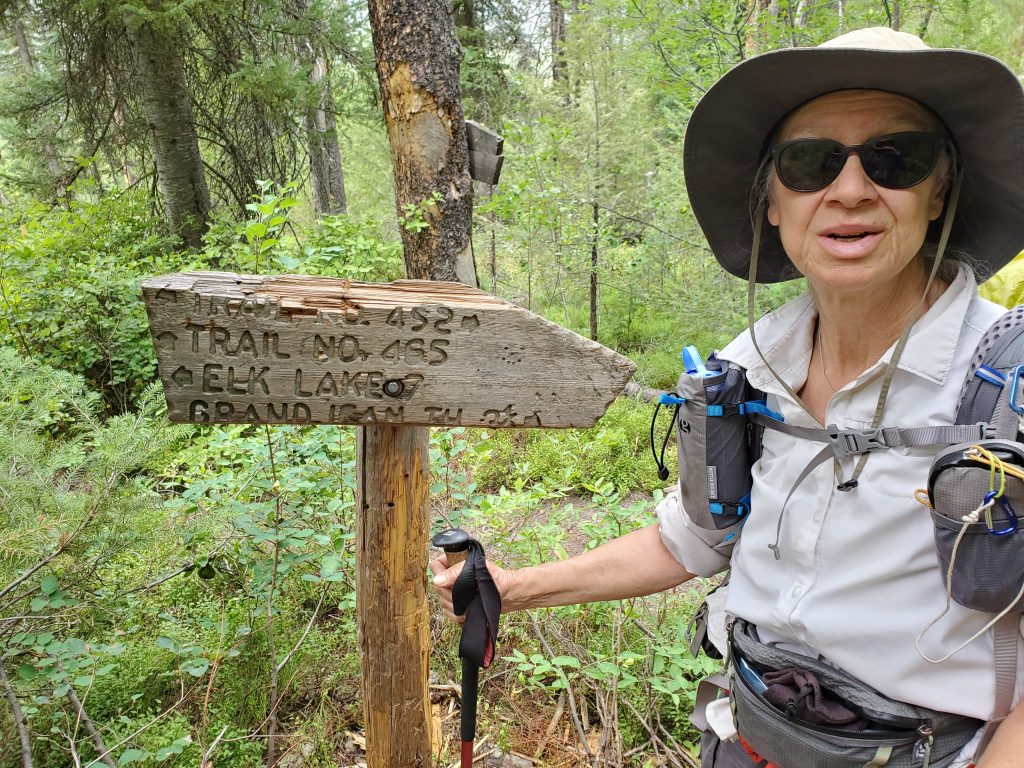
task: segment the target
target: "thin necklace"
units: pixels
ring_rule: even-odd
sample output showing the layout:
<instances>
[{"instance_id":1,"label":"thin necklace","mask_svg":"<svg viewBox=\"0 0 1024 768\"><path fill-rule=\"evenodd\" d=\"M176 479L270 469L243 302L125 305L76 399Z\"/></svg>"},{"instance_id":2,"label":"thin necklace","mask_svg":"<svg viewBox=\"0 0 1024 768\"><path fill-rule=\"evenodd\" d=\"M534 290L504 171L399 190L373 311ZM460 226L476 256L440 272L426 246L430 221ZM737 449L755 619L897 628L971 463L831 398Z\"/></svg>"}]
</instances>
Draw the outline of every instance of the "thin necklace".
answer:
<instances>
[{"instance_id":1,"label":"thin necklace","mask_svg":"<svg viewBox=\"0 0 1024 768\"><path fill-rule=\"evenodd\" d=\"M820 325L816 329L816 337L818 345L819 355L819 363L820 371L826 384L833 395L837 394L837 390L830 382L825 371L823 346L820 334Z\"/></svg>"}]
</instances>

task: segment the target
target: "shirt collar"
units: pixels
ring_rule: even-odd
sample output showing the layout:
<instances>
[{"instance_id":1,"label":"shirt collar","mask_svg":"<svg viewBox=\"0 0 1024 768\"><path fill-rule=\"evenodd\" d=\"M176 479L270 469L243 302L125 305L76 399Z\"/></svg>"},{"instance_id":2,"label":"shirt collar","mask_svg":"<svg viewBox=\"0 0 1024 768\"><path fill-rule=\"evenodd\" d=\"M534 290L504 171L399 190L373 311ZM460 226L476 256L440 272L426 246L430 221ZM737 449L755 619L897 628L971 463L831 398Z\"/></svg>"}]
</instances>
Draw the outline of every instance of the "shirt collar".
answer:
<instances>
[{"instance_id":1,"label":"shirt collar","mask_svg":"<svg viewBox=\"0 0 1024 768\"><path fill-rule=\"evenodd\" d=\"M978 293L972 270L961 262L955 277L947 289L915 325L898 363L898 368L941 386L949 373L970 302ZM757 341L768 362L791 388L799 391L806 379L818 312L810 294L806 293L757 321L755 328ZM784 392L754 346L748 329L722 350L718 356L744 367L751 385L758 389L780 395ZM890 360L895 347L894 343L874 365L868 368L853 384L859 384L876 374Z\"/></svg>"}]
</instances>

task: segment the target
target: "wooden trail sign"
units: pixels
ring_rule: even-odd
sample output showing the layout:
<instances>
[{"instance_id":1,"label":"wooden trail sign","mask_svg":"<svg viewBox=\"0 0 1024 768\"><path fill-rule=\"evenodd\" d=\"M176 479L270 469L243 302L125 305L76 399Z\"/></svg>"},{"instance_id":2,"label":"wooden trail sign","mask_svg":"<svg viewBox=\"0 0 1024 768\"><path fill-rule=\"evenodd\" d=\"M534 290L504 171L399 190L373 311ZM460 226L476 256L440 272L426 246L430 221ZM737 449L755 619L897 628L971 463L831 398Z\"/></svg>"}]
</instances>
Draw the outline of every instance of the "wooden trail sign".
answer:
<instances>
[{"instance_id":1,"label":"wooden trail sign","mask_svg":"<svg viewBox=\"0 0 1024 768\"><path fill-rule=\"evenodd\" d=\"M627 358L510 303L459 283L406 280L383 285L307 276L260 277L218 272L173 274L144 280L143 291L170 418L178 422L360 425L357 442L359 532L357 547L357 611L362 658L368 768L427 768L432 762L428 686L427 542L429 534L429 426L458 426L491 428L592 427L630 378L635 367Z\"/></svg>"},{"instance_id":2,"label":"wooden trail sign","mask_svg":"<svg viewBox=\"0 0 1024 768\"><path fill-rule=\"evenodd\" d=\"M419 281L373 284L310 276L254 277L225 273L183 273L145 280L143 289L171 420L180 422L241 423L396 424L487 427L586 427L596 421L632 374L633 363L608 349L482 291L456 283Z\"/></svg>"}]
</instances>

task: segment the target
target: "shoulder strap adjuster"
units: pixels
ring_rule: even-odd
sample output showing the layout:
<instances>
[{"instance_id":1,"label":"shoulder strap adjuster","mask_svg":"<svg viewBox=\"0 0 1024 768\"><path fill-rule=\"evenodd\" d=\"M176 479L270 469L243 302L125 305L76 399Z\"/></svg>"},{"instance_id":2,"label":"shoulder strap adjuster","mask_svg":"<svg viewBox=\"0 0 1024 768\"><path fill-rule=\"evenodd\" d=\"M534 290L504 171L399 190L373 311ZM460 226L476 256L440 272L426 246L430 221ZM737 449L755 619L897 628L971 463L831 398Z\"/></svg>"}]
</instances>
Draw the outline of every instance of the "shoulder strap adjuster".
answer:
<instances>
[{"instance_id":1,"label":"shoulder strap adjuster","mask_svg":"<svg viewBox=\"0 0 1024 768\"><path fill-rule=\"evenodd\" d=\"M836 459L842 459L852 455L862 454L870 451L882 449L887 447L882 437L882 428L854 429L839 429L834 423L826 428L827 435Z\"/></svg>"}]
</instances>

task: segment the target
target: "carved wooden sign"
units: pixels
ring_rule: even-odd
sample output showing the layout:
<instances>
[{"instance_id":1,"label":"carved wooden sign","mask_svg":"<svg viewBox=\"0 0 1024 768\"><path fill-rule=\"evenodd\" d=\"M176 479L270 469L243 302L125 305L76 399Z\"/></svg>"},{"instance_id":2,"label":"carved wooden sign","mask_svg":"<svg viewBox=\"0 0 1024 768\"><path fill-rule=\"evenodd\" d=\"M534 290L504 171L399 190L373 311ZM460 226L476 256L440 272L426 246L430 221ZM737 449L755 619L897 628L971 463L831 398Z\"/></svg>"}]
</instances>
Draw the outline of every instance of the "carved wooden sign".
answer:
<instances>
[{"instance_id":1,"label":"carved wooden sign","mask_svg":"<svg viewBox=\"0 0 1024 768\"><path fill-rule=\"evenodd\" d=\"M171 420L180 422L239 423L390 424L500 428L519 427L586 427L595 424L636 368L629 359L506 301L457 283L406 280L384 285L308 276L261 277L217 272L169 274L144 281L143 290Z\"/></svg>"}]
</instances>

